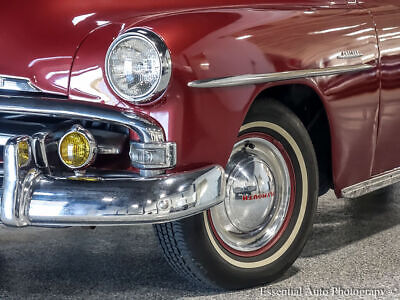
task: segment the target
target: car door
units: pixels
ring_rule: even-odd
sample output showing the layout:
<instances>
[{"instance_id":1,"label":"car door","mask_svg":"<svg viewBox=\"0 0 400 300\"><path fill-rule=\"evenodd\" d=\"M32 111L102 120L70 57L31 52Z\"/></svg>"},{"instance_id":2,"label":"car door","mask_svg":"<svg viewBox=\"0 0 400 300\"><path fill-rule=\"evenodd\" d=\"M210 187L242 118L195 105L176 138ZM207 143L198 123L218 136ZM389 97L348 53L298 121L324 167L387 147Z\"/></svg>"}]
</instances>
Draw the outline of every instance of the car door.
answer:
<instances>
[{"instance_id":1,"label":"car door","mask_svg":"<svg viewBox=\"0 0 400 300\"><path fill-rule=\"evenodd\" d=\"M400 0L369 0L362 4L370 10L374 20L378 37L378 44L380 52L380 74L381 84L380 107L378 127L377 142L373 167L372 175L376 175L391 170L400 166L400 62Z\"/></svg>"}]
</instances>

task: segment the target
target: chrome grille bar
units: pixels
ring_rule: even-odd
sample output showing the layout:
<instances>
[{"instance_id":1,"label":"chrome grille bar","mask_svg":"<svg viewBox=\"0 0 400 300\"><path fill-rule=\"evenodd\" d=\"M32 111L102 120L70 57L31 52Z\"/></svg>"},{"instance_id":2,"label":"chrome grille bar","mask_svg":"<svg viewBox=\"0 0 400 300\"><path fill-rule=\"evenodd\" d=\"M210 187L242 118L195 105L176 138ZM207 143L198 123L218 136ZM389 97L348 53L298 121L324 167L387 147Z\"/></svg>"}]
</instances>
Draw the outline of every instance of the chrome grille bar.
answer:
<instances>
[{"instance_id":1,"label":"chrome grille bar","mask_svg":"<svg viewBox=\"0 0 400 300\"><path fill-rule=\"evenodd\" d=\"M159 126L132 112L124 112L111 107L104 107L76 101L47 98L32 97L10 96L0 96L0 111L4 113L21 114L56 117L70 119L82 119L84 120L106 122L126 127L136 132L142 142L164 142L165 138L163 130Z\"/></svg>"}]
</instances>

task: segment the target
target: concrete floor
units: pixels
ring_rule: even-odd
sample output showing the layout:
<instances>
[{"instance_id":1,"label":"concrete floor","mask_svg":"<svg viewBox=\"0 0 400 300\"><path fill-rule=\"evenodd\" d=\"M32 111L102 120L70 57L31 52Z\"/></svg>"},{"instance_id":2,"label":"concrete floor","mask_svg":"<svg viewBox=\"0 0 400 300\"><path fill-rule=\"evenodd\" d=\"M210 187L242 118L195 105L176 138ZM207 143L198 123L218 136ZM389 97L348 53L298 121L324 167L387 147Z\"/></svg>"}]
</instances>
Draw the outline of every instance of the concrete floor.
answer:
<instances>
[{"instance_id":1,"label":"concrete floor","mask_svg":"<svg viewBox=\"0 0 400 300\"><path fill-rule=\"evenodd\" d=\"M316 300L320 295L335 299L355 299L354 295L361 292L360 289L379 289L373 293L383 299L400 299L400 185L395 186L355 200L336 200L332 192L320 198L313 236L304 250L301 256L281 280L269 286L231 293L220 293L199 289L174 274L164 260L152 230L152 226L86 229L79 228L59 229L44 229L34 228L20 229L0 228L0 298L64 298L73 299L77 298L94 299L103 298L172 299L181 298L252 299L256 298L265 299L272 295L315 296Z\"/></svg>"}]
</instances>

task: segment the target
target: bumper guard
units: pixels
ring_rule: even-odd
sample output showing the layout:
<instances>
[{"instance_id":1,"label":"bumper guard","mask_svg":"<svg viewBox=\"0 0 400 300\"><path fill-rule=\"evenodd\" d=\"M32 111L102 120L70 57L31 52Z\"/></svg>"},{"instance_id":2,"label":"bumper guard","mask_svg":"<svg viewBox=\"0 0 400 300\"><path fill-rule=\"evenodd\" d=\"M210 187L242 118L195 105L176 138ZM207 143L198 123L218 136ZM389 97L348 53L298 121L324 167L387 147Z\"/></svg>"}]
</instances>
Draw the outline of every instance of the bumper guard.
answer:
<instances>
[{"instance_id":1,"label":"bumper guard","mask_svg":"<svg viewBox=\"0 0 400 300\"><path fill-rule=\"evenodd\" d=\"M4 157L4 181L1 205L1 220L4 224L18 227L31 225L40 226L79 226L124 225L168 222L197 214L221 202L225 192L225 177L223 168L219 166L212 166L188 172L146 178L131 174L122 176L108 176L84 177L79 180L50 176L43 173L33 158L26 166L20 167L18 163L18 142L27 141L31 149L31 139L28 135L10 138L5 146Z\"/></svg>"}]
</instances>

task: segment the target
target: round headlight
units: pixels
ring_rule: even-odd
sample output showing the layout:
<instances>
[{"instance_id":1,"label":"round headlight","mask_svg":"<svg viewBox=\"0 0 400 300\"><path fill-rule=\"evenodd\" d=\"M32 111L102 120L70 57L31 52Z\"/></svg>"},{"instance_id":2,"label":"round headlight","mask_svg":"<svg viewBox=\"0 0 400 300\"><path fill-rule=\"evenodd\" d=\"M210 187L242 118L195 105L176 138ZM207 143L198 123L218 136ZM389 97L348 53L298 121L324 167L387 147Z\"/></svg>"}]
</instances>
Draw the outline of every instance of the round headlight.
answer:
<instances>
[{"instance_id":1,"label":"round headlight","mask_svg":"<svg viewBox=\"0 0 400 300\"><path fill-rule=\"evenodd\" d=\"M118 37L111 45L107 53L106 60L106 73L107 79L111 87L117 95L126 100L136 103L141 103L153 100L161 95L168 85L171 75L171 61L169 52L165 44L161 38L153 32L146 29L134 29Z\"/></svg>"}]
</instances>

